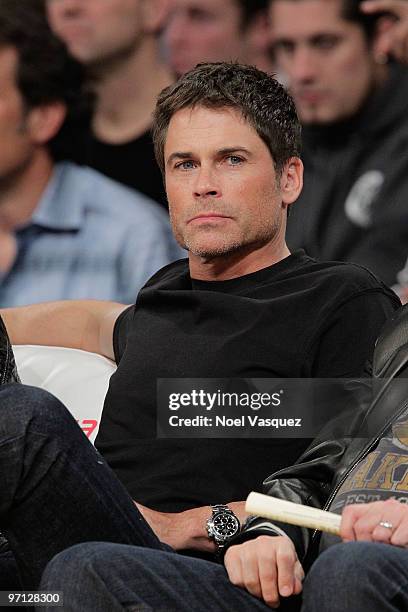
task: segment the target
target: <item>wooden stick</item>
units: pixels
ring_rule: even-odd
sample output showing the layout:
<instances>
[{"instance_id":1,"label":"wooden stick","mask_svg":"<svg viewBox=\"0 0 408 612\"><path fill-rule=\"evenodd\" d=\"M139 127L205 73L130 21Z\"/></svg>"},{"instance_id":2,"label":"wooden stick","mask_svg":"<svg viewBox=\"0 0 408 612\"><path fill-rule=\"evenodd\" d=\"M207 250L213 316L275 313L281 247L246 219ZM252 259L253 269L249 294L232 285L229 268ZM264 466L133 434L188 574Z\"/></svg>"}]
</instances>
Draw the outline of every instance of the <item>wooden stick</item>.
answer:
<instances>
[{"instance_id":1,"label":"wooden stick","mask_svg":"<svg viewBox=\"0 0 408 612\"><path fill-rule=\"evenodd\" d=\"M334 534L339 536L340 528L341 516L336 514L311 507L283 500L251 491L247 499L245 509L247 513L272 519L291 524L309 528L316 529Z\"/></svg>"}]
</instances>

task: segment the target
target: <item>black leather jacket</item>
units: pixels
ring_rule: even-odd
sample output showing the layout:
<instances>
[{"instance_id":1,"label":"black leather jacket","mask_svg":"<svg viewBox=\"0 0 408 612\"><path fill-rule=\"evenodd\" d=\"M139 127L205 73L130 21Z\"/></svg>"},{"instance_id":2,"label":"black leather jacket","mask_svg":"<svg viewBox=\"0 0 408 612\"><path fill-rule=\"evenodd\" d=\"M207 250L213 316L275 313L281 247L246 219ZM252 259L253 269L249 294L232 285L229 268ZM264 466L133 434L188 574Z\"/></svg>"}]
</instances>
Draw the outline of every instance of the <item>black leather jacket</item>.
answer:
<instances>
[{"instance_id":1,"label":"black leather jacket","mask_svg":"<svg viewBox=\"0 0 408 612\"><path fill-rule=\"evenodd\" d=\"M329 424L294 465L273 474L264 481L264 493L282 499L322 509L328 510L337 492L355 465L373 450L393 422L397 420L408 408L408 378L404 378L408 370L408 305L398 311L388 324L377 342L373 361L374 399L356 411L354 407ZM254 516L246 524L242 532L228 543L230 545L237 544L264 534L271 535L288 535L294 543L300 560L307 568L317 555L320 538L320 532L294 526L284 523L274 522Z\"/></svg>"},{"instance_id":2,"label":"black leather jacket","mask_svg":"<svg viewBox=\"0 0 408 612\"><path fill-rule=\"evenodd\" d=\"M1 385L13 382L20 382L14 357L10 341L3 321L0 316L0 385Z\"/></svg>"}]
</instances>

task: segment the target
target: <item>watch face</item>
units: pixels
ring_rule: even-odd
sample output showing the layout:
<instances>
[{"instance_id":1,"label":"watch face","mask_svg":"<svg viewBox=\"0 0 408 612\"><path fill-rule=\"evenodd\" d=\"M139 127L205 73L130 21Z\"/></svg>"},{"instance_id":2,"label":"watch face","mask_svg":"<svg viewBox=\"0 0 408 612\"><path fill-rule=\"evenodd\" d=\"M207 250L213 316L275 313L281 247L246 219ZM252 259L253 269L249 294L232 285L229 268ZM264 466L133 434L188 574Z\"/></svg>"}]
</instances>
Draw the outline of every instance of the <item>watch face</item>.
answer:
<instances>
[{"instance_id":1,"label":"watch face","mask_svg":"<svg viewBox=\"0 0 408 612\"><path fill-rule=\"evenodd\" d=\"M213 519L213 525L215 536L223 539L231 537L236 534L239 528L239 524L237 519L235 516L225 512L223 512L216 515Z\"/></svg>"}]
</instances>

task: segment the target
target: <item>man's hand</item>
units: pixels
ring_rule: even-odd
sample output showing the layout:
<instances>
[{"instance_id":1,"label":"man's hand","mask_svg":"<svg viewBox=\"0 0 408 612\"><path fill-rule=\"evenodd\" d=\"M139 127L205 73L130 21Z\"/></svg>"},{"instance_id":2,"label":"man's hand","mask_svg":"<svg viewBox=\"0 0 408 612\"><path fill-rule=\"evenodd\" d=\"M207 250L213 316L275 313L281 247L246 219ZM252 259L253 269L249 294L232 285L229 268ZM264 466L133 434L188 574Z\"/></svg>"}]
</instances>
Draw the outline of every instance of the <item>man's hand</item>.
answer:
<instances>
[{"instance_id":1,"label":"man's hand","mask_svg":"<svg viewBox=\"0 0 408 612\"><path fill-rule=\"evenodd\" d=\"M343 541L367 541L388 543L398 546L408 546L408 506L393 499L385 501L381 501L365 504L354 504L346 506L342 514L340 533ZM389 528L380 525L381 521L393 527Z\"/></svg>"},{"instance_id":2,"label":"man's hand","mask_svg":"<svg viewBox=\"0 0 408 612\"><path fill-rule=\"evenodd\" d=\"M285 536L260 536L255 539L239 545L231 546L225 554L224 562L230 580L234 585L244 588L254 596L265 601L270 607L275 608L279 606L279 596L286 597L301 593L304 573L291 540Z\"/></svg>"},{"instance_id":3,"label":"man's hand","mask_svg":"<svg viewBox=\"0 0 408 612\"><path fill-rule=\"evenodd\" d=\"M211 517L212 512L210 506L206 506L193 509L178 513L167 513L155 511L135 502L135 504L158 538L163 542L171 546L176 550L188 549L192 549L210 552L215 552L216 548L215 543L209 539L206 529L206 520ZM247 515L244 510L245 502L228 502L229 507L237 516L241 523L246 519Z\"/></svg>"},{"instance_id":4,"label":"man's hand","mask_svg":"<svg viewBox=\"0 0 408 612\"><path fill-rule=\"evenodd\" d=\"M403 287L405 288L401 288L398 292L401 302L403 305L408 303L408 287Z\"/></svg>"},{"instance_id":5,"label":"man's hand","mask_svg":"<svg viewBox=\"0 0 408 612\"><path fill-rule=\"evenodd\" d=\"M360 4L361 11L367 14L371 14L386 11L395 17L395 21L387 21L387 27L384 27L379 34L379 38L376 45L377 52L386 56L391 54L397 60L408 63L408 4L407 0L366 0Z\"/></svg>"}]
</instances>

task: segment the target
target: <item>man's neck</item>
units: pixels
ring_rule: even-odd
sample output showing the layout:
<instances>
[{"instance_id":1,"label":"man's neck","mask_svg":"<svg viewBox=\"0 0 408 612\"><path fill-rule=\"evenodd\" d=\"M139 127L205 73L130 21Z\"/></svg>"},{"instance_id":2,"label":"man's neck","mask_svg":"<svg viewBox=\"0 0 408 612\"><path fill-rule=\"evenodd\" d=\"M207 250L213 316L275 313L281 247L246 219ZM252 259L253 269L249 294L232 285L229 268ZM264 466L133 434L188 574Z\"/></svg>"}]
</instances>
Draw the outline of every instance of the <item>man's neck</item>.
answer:
<instances>
[{"instance_id":1,"label":"man's neck","mask_svg":"<svg viewBox=\"0 0 408 612\"><path fill-rule=\"evenodd\" d=\"M255 250L250 247L244 250L235 252L221 257L205 258L199 257L189 253L189 258L190 276L196 280L209 281L222 281L229 280L253 273L273 265L286 258L291 254L285 242L278 245L270 243L262 247Z\"/></svg>"},{"instance_id":2,"label":"man's neck","mask_svg":"<svg viewBox=\"0 0 408 612\"><path fill-rule=\"evenodd\" d=\"M97 103L93 123L93 132L99 140L113 144L121 144L138 137L148 130L151 124L151 116L155 106L157 96L163 88L171 84L173 79L166 66L160 61L156 41L154 37L147 37L133 53L127 56L105 71L101 69L97 75L96 84Z\"/></svg>"},{"instance_id":3,"label":"man's neck","mask_svg":"<svg viewBox=\"0 0 408 612\"><path fill-rule=\"evenodd\" d=\"M27 164L12 176L5 179L0 179L0 227L3 232L12 232L17 228L27 224L30 220L49 181L53 171L53 163L51 158L45 149L39 149L27 163Z\"/></svg>"}]
</instances>

